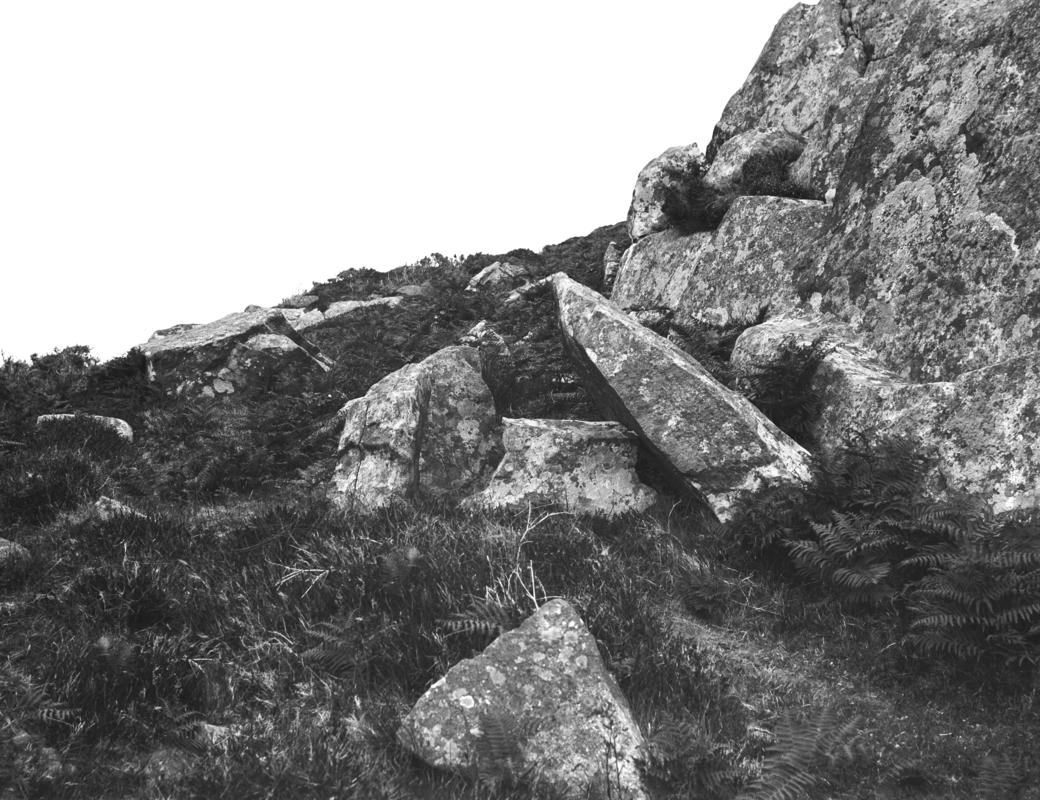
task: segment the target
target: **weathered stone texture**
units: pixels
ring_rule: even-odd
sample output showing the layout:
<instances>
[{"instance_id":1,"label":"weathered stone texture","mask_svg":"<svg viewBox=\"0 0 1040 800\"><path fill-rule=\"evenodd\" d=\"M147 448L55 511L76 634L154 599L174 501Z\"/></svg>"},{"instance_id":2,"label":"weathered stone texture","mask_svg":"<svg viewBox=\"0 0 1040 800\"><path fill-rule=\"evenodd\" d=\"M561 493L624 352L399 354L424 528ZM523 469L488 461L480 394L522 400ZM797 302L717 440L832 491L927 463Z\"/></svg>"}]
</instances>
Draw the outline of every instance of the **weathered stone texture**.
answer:
<instances>
[{"instance_id":1,"label":"weathered stone texture","mask_svg":"<svg viewBox=\"0 0 1040 800\"><path fill-rule=\"evenodd\" d=\"M605 250L603 258L603 290L605 293L611 291L617 277L621 264L621 260L623 253L615 242L611 240Z\"/></svg>"},{"instance_id":2,"label":"weathered stone texture","mask_svg":"<svg viewBox=\"0 0 1040 800\"><path fill-rule=\"evenodd\" d=\"M794 482L808 479L808 454L779 430L745 398L721 385L699 364L675 345L645 328L596 293L560 273L553 277L564 341L590 391L607 411L637 434L679 486L702 496L721 521L734 514L734 502L742 492L754 492L768 482Z\"/></svg>"},{"instance_id":3,"label":"weathered stone texture","mask_svg":"<svg viewBox=\"0 0 1040 800\"><path fill-rule=\"evenodd\" d=\"M497 419L490 391L481 379L479 356L474 349L460 346L443 349L419 363L407 365L373 385L364 397L349 401L340 412L345 421L339 445L339 460L329 495L342 506L368 511L423 493L435 497L459 495L473 490L488 475L501 452L497 434Z\"/></svg>"},{"instance_id":4,"label":"weathered stone texture","mask_svg":"<svg viewBox=\"0 0 1040 800\"><path fill-rule=\"evenodd\" d=\"M835 187L834 210L812 266L806 296L816 293L816 307L856 326L877 349L888 368L914 380L944 380L991 363L1030 354L1040 342L1040 261L1037 250L1040 215L1040 151L1035 144L1040 95L1031 76L1040 73L1040 5L1034 0L883 0L873 3L823 0L815 7L796 7L783 18L745 85L728 104L709 152L709 158L736 133L768 125L786 127L807 137L806 149L792 171L818 188Z\"/></svg>"},{"instance_id":5,"label":"weathered stone texture","mask_svg":"<svg viewBox=\"0 0 1040 800\"><path fill-rule=\"evenodd\" d=\"M767 307L773 313L798 306L798 276L809 246L819 235L827 212L824 203L764 196L737 197L715 232L684 235L674 229L646 237L627 249L610 299L626 310L665 310L679 323L698 321L716 324L755 320Z\"/></svg>"},{"instance_id":6,"label":"weathered stone texture","mask_svg":"<svg viewBox=\"0 0 1040 800\"><path fill-rule=\"evenodd\" d=\"M541 607L517 629L502 634L479 656L458 663L423 695L404 720L397 736L403 745L431 765L457 771L504 769L506 765L486 764L487 750L481 743L492 725L513 732L514 775L529 771L529 780L560 791L564 798L609 797L636 800L647 797L638 768L643 740L621 692L603 664L595 641L572 606L564 600L552 600Z\"/></svg>"},{"instance_id":7,"label":"weathered stone texture","mask_svg":"<svg viewBox=\"0 0 1040 800\"><path fill-rule=\"evenodd\" d=\"M766 158L777 161L777 166L788 166L797 159L804 149L805 143L801 137L781 128L756 128L736 134L725 142L720 147L704 177L704 183L717 191L739 193L744 186L745 166L754 158Z\"/></svg>"},{"instance_id":8,"label":"weathered stone texture","mask_svg":"<svg viewBox=\"0 0 1040 800\"><path fill-rule=\"evenodd\" d=\"M500 262L496 261L478 272L468 283L467 290L471 291L486 290L499 292L504 291L509 291L530 277L528 269L524 266L508 262Z\"/></svg>"},{"instance_id":9,"label":"weathered stone texture","mask_svg":"<svg viewBox=\"0 0 1040 800\"><path fill-rule=\"evenodd\" d=\"M194 326L143 344L140 348L147 360L150 375L165 389L175 393L214 396L261 389L271 385L292 382L295 377L314 369L328 370L332 362L296 331L278 309L261 309L231 314L211 323Z\"/></svg>"},{"instance_id":10,"label":"weathered stone texture","mask_svg":"<svg viewBox=\"0 0 1040 800\"><path fill-rule=\"evenodd\" d=\"M869 444L889 435L905 438L936 458L934 473L929 477L932 489L965 492L984 499L997 511L1040 506L1040 451L1035 434L1040 402L1040 358L1025 356L959 375L952 381L912 382L884 368L869 350L853 338L848 328L812 319L780 317L746 330L736 341L732 363L752 378L756 370L779 361L785 354L806 353L814 341L827 341L830 348L812 377L812 389L819 395L821 410L811 429L822 455L833 455L855 435L864 434Z\"/></svg>"},{"instance_id":11,"label":"weathered stone texture","mask_svg":"<svg viewBox=\"0 0 1040 800\"><path fill-rule=\"evenodd\" d=\"M647 164L639 173L628 214L628 229L630 237L635 240L654 232L665 230L672 225L672 215L676 202L688 195L693 187L692 181L700 175L702 168L701 152L695 143L687 146L670 148Z\"/></svg>"},{"instance_id":12,"label":"weathered stone texture","mask_svg":"<svg viewBox=\"0 0 1040 800\"><path fill-rule=\"evenodd\" d=\"M506 453L486 488L471 501L474 505L501 508L525 508L529 506L558 505L575 512L600 514L612 516L632 511L644 511L655 501L655 492L639 482L635 472L637 438L617 423L571 420L507 419L503 420L503 446Z\"/></svg>"}]
</instances>

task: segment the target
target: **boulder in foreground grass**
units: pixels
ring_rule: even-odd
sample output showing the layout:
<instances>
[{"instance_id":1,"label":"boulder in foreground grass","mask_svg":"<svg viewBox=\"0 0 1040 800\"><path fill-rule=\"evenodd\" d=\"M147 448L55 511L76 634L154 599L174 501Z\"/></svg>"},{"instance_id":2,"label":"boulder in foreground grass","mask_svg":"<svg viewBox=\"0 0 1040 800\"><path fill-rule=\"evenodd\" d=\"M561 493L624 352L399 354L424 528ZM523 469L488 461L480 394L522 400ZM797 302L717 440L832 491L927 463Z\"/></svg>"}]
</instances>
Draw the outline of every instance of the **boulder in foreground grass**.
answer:
<instances>
[{"instance_id":1,"label":"boulder in foreground grass","mask_svg":"<svg viewBox=\"0 0 1040 800\"><path fill-rule=\"evenodd\" d=\"M544 419L507 419L503 421L503 445L505 453L488 486L469 501L474 505L495 508L523 509L529 506L558 505L575 512L613 516L632 511L644 511L655 501L655 493L640 482L635 472L637 438L618 423Z\"/></svg>"},{"instance_id":2,"label":"boulder in foreground grass","mask_svg":"<svg viewBox=\"0 0 1040 800\"><path fill-rule=\"evenodd\" d=\"M37 427L56 423L61 424L82 420L88 420L112 430L121 438L128 442L133 442L133 431L129 423L119 418L86 414L80 414L65 413L61 414L48 414L38 416L36 421Z\"/></svg>"},{"instance_id":3,"label":"boulder in foreground grass","mask_svg":"<svg viewBox=\"0 0 1040 800\"><path fill-rule=\"evenodd\" d=\"M703 497L721 522L731 518L738 495L761 489L766 483L807 481L809 477L809 454L781 431L744 397L719 384L702 366L675 345L642 326L598 294L560 273L553 277L564 341L591 393L609 413L636 433L678 486Z\"/></svg>"},{"instance_id":4,"label":"boulder in foreground grass","mask_svg":"<svg viewBox=\"0 0 1040 800\"><path fill-rule=\"evenodd\" d=\"M607 797L634 800L646 797L637 764L644 743L623 695L604 666L595 641L572 606L564 600L549 601L516 629L502 634L478 656L458 663L423 695L404 720L397 736L405 747L435 767L487 777L516 778L523 776L568 798Z\"/></svg>"},{"instance_id":5,"label":"boulder in foreground grass","mask_svg":"<svg viewBox=\"0 0 1040 800\"><path fill-rule=\"evenodd\" d=\"M337 506L371 511L418 494L434 497L461 496L474 490L490 472L501 451L497 435L497 418L491 393L481 377L479 353L473 348L459 346L442 349L421 362L405 366L374 384L365 396L349 401L341 412L345 422L339 445L339 460L330 494Z\"/></svg>"}]
</instances>

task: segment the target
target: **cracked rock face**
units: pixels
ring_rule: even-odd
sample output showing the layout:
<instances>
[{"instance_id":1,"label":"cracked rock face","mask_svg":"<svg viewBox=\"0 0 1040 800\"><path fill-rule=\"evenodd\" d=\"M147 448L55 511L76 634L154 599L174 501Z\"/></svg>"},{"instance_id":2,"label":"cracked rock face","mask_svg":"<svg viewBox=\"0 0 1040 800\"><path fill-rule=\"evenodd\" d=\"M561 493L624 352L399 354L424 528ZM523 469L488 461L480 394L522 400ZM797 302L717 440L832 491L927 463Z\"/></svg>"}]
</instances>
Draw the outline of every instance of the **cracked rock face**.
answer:
<instances>
[{"instance_id":1,"label":"cracked rock face","mask_svg":"<svg viewBox=\"0 0 1040 800\"><path fill-rule=\"evenodd\" d=\"M457 496L474 491L491 470L501 452L497 432L497 418L491 393L481 378L479 354L473 348L459 346L442 349L420 363L407 365L374 384L365 396L348 402L341 412L345 420L339 446L339 459L329 496L340 506L369 511L421 493L434 497Z\"/></svg>"},{"instance_id":2,"label":"cracked rock face","mask_svg":"<svg viewBox=\"0 0 1040 800\"><path fill-rule=\"evenodd\" d=\"M1035 0L883 0L823 0L816 6L798 6L783 17L744 86L728 103L708 152L710 160L732 136L763 126L786 127L808 141L792 172L819 190L834 189L834 209L813 256L804 298L816 297L816 307L856 326L890 369L915 381L951 380L961 373L1034 352L1040 342L1040 257L1040 153L1035 140L1040 101L1033 76L1040 72L1040 4Z\"/></svg>"},{"instance_id":3,"label":"cracked rock face","mask_svg":"<svg viewBox=\"0 0 1040 800\"><path fill-rule=\"evenodd\" d=\"M637 800L647 797L637 765L644 742L620 690L603 664L595 641L572 606L564 600L552 600L542 606L517 629L501 634L481 655L458 663L420 698L403 722L397 736L403 745L429 764L449 770L496 772L511 769L515 776L529 770L529 780L556 790L565 798L608 797Z\"/></svg>"},{"instance_id":4,"label":"cracked rock face","mask_svg":"<svg viewBox=\"0 0 1040 800\"><path fill-rule=\"evenodd\" d=\"M709 173L742 138L765 129L784 129L806 141L788 173L791 179L830 199L807 229L784 239L782 221L744 224L741 236L723 235L737 205L714 234L657 234L635 244L626 255L614 297L627 307L675 320L729 321L749 302L774 313L796 311L846 326L871 354L870 365L832 358L821 367L833 408L820 419L820 434L826 442L852 421L873 420L881 432L907 430L941 454L946 485L990 497L998 510L1039 503L1035 410L1040 384L1040 148L1036 147L1040 100L1034 75L1040 74L1040 0L821 0L816 6L798 5L782 17L746 82L727 105L706 153ZM726 257L716 261L711 248L727 250Z\"/></svg>"},{"instance_id":5,"label":"cracked rock face","mask_svg":"<svg viewBox=\"0 0 1040 800\"><path fill-rule=\"evenodd\" d=\"M736 342L731 361L750 375L757 369L776 362L793 353L806 352L813 342L822 339L829 343L829 351L813 374L812 387L821 399L821 412L812 425L812 434L824 456L834 454L858 432L866 434L868 443L891 435L916 441L921 450L936 456L934 472L928 477L933 491L947 489L985 498L996 512L1040 506L1040 449L1035 436L1037 416L1040 412L1040 358L1024 356L961 374L951 381L910 382L889 370L844 327L813 318L784 315L745 330Z\"/></svg>"},{"instance_id":6,"label":"cracked rock face","mask_svg":"<svg viewBox=\"0 0 1040 800\"><path fill-rule=\"evenodd\" d=\"M260 309L234 313L210 323L188 327L139 346L147 360L149 373L163 389L174 393L212 397L242 392L261 391L272 386L290 386L298 376L315 369L329 371L332 362L296 331L278 309Z\"/></svg>"},{"instance_id":7,"label":"cracked rock face","mask_svg":"<svg viewBox=\"0 0 1040 800\"><path fill-rule=\"evenodd\" d=\"M676 323L705 322L721 325L758 318L764 308L776 312L798 306L798 274L807 252L806 247L819 236L828 210L821 202L762 196L737 197L716 231L683 235L675 229L647 236L626 250L610 299L627 310L667 312Z\"/></svg>"},{"instance_id":8,"label":"cracked rock face","mask_svg":"<svg viewBox=\"0 0 1040 800\"><path fill-rule=\"evenodd\" d=\"M808 453L773 425L747 399L723 386L691 357L664 338L647 329L593 291L560 273L553 278L563 339L591 393L608 412L637 434L680 489L702 497L722 522L733 516L736 499L744 492L755 493L767 483L800 482L809 479Z\"/></svg>"},{"instance_id":9,"label":"cracked rock face","mask_svg":"<svg viewBox=\"0 0 1040 800\"><path fill-rule=\"evenodd\" d=\"M631 511L644 511L655 501L655 493L639 481L635 471L637 452L636 437L617 423L568 420L516 419L504 418L503 443L505 454L486 489L469 501L476 506L524 509L529 506L558 505L575 512L613 516Z\"/></svg>"}]
</instances>

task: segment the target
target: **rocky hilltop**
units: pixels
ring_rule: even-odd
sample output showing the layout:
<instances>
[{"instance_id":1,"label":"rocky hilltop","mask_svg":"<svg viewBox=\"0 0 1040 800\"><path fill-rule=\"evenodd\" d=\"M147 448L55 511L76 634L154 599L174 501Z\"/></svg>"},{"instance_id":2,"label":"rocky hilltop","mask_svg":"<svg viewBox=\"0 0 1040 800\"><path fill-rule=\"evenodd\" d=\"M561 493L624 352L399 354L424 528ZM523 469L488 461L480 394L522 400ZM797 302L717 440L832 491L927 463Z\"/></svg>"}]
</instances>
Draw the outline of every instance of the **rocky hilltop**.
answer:
<instances>
[{"instance_id":1,"label":"rocky hilltop","mask_svg":"<svg viewBox=\"0 0 1040 800\"><path fill-rule=\"evenodd\" d=\"M1029 2L822 2L795 7L781 20L744 85L728 103L704 157L668 167L671 190L664 190L659 172L669 153L643 170L628 225L637 242L625 255L612 299L627 309L664 314L673 322L749 323L762 318L784 330L771 338L772 358L796 339L825 335L846 351L855 346L859 367L832 369L819 382L832 410L848 426L909 434L943 454L942 482L953 489L988 495L1000 509L1035 505L1038 467L1033 419L1040 385L1037 380L1038 151L1033 145L1040 101L1028 76L1036 67L1037 6ZM716 229L685 234L683 210L726 204ZM680 212L644 222L669 203ZM828 441L837 425L821 420L819 432Z\"/></svg>"},{"instance_id":2,"label":"rocky hilltop","mask_svg":"<svg viewBox=\"0 0 1040 800\"><path fill-rule=\"evenodd\" d=\"M385 274L352 269L282 302L160 330L124 357L98 365L79 347L4 365L0 381L0 653L0 777L13 797L835 797L1039 797L1037 667L1040 661L1040 491L1036 196L1040 1L824 0L784 14L742 88L729 100L709 145L680 144L650 161L636 178L627 221L535 251L429 259Z\"/></svg>"}]
</instances>

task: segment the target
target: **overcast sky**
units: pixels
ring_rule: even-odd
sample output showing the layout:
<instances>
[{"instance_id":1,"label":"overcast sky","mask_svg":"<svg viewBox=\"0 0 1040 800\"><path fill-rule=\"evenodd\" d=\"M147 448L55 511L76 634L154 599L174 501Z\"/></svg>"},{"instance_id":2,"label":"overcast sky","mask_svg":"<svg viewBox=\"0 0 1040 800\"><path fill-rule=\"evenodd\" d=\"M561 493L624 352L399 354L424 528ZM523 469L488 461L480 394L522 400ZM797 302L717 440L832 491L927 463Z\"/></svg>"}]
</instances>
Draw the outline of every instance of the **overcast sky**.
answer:
<instances>
[{"instance_id":1,"label":"overcast sky","mask_svg":"<svg viewBox=\"0 0 1040 800\"><path fill-rule=\"evenodd\" d=\"M160 328L183 322L205 322L254 303L269 305L351 267L392 268L436 251L449 255L540 247L624 218L638 169L667 147L697 141L703 149L728 97L738 89L790 0L748 0L621 3L577 0L373 2L186 0L14 0L0 3L0 199L0 354L22 358L72 344L87 344L102 358L121 354Z\"/></svg>"}]
</instances>

